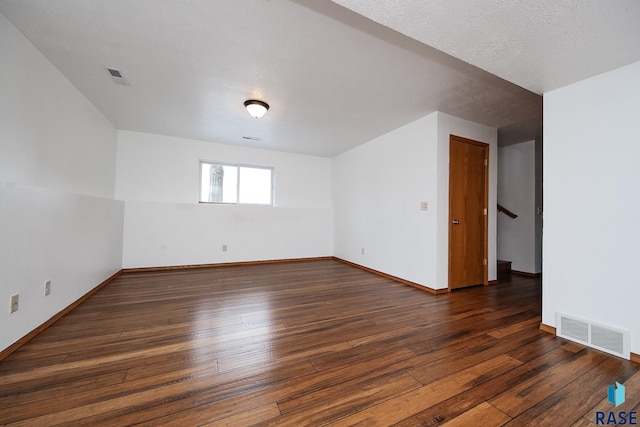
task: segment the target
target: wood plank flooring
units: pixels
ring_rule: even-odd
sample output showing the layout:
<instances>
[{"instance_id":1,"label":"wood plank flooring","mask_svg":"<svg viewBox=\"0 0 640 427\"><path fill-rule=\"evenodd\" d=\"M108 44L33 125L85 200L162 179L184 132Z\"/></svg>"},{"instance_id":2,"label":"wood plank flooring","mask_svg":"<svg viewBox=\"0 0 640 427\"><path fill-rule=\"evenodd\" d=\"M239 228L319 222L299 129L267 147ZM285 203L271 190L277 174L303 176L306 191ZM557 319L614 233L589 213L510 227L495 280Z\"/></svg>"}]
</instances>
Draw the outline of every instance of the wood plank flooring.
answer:
<instances>
[{"instance_id":1,"label":"wood plank flooring","mask_svg":"<svg viewBox=\"0 0 640 427\"><path fill-rule=\"evenodd\" d=\"M538 330L541 308L540 279L513 277L510 282L492 286L470 288L435 296L331 259L266 265L124 274L0 363L0 426L252 426L370 426L445 426L595 425L596 411L640 411L640 365L562 340ZM617 409L607 401L607 387L617 381L627 385L627 401Z\"/></svg>"}]
</instances>

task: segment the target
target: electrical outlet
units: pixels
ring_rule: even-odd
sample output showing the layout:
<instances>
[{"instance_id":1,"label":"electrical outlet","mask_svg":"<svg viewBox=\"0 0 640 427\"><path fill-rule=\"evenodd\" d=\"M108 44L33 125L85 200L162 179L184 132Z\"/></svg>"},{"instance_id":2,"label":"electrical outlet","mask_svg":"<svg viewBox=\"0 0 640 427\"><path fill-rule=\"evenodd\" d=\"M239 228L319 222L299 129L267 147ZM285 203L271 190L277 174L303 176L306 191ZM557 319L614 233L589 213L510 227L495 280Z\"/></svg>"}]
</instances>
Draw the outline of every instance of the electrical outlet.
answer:
<instances>
[{"instance_id":1,"label":"electrical outlet","mask_svg":"<svg viewBox=\"0 0 640 427\"><path fill-rule=\"evenodd\" d=\"M228 245L224 244L226 245L222 245L222 250L223 252L227 252L228 250Z\"/></svg>"},{"instance_id":2,"label":"electrical outlet","mask_svg":"<svg viewBox=\"0 0 640 427\"><path fill-rule=\"evenodd\" d=\"M420 210L423 211L427 211L428 209L428 202L424 201L420 203Z\"/></svg>"},{"instance_id":3,"label":"electrical outlet","mask_svg":"<svg viewBox=\"0 0 640 427\"><path fill-rule=\"evenodd\" d=\"M51 280L48 280L44 282L44 295L47 296L51 293Z\"/></svg>"},{"instance_id":4,"label":"electrical outlet","mask_svg":"<svg viewBox=\"0 0 640 427\"><path fill-rule=\"evenodd\" d=\"M14 313L14 312L18 311L19 305L19 294L15 294L11 296L11 306L10 313Z\"/></svg>"}]
</instances>

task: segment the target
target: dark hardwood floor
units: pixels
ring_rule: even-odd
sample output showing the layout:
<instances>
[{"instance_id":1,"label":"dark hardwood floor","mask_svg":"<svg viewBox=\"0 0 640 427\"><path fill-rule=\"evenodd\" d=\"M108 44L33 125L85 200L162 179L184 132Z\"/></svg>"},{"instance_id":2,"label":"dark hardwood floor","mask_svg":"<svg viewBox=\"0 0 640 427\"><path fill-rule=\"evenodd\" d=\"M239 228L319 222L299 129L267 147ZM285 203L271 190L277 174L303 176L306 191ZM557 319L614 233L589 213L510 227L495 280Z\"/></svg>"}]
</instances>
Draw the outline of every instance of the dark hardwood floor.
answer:
<instances>
[{"instance_id":1,"label":"dark hardwood floor","mask_svg":"<svg viewBox=\"0 0 640 427\"><path fill-rule=\"evenodd\" d=\"M640 365L539 332L541 295L540 279L513 277L510 282L492 286L470 288L436 296L332 260L150 273L125 273L0 363L0 424L35 426L119 425L178 426L247 426L392 425L405 426L594 425L596 411L640 411ZM607 401L607 387L616 381L626 384L627 402L617 408Z\"/></svg>"}]
</instances>

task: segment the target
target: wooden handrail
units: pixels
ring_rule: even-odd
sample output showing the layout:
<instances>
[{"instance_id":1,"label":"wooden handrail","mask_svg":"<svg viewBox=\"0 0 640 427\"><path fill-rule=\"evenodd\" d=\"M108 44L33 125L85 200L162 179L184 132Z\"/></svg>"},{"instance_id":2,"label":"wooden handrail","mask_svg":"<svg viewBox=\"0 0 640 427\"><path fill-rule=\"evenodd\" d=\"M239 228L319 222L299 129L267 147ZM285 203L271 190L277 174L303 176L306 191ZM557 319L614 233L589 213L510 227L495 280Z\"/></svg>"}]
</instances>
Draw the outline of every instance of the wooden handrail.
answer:
<instances>
[{"instance_id":1,"label":"wooden handrail","mask_svg":"<svg viewBox=\"0 0 640 427\"><path fill-rule=\"evenodd\" d=\"M508 216L515 219L516 217L517 219L518 215L510 211L499 204L497 204L497 206L498 212L502 212L506 214Z\"/></svg>"}]
</instances>

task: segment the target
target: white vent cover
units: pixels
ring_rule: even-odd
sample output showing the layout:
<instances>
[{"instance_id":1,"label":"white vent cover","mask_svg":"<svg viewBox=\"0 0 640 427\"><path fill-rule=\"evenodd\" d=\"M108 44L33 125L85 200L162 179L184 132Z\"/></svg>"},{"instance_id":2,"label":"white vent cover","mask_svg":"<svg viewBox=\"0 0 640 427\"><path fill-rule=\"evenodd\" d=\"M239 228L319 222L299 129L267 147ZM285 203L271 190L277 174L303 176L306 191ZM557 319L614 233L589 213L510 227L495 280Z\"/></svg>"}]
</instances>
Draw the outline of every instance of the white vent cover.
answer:
<instances>
[{"instance_id":1,"label":"white vent cover","mask_svg":"<svg viewBox=\"0 0 640 427\"><path fill-rule=\"evenodd\" d=\"M556 335L603 351L630 360L630 332L607 326L562 313L557 313L557 324Z\"/></svg>"}]
</instances>

